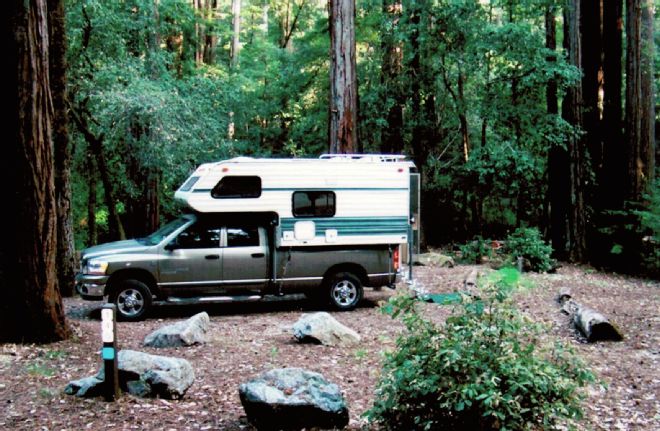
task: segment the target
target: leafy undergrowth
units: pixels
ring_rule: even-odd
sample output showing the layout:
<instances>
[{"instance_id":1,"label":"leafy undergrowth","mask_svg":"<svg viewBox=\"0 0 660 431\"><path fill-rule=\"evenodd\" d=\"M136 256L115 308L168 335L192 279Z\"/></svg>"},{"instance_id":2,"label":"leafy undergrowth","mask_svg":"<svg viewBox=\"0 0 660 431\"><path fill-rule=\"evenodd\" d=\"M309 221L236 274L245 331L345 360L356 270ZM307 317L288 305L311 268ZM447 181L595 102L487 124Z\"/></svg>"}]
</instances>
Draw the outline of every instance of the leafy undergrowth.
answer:
<instances>
[{"instance_id":1,"label":"leafy undergrowth","mask_svg":"<svg viewBox=\"0 0 660 431\"><path fill-rule=\"evenodd\" d=\"M107 403L100 399L84 400L64 395L61 390L69 380L94 374L100 366L100 303L71 299L65 300L69 321L79 334L74 339L43 346L5 344L0 346L0 429L47 429L51 430L110 429L198 429L249 430L238 395L238 384L262 371L276 367L297 366L320 372L341 387L349 405L351 419L349 429L371 428L361 415L373 405L375 388L380 374L383 351L392 351L404 326L379 311L379 302L387 300L396 293L384 288L381 292L367 291L364 305L351 313L332 313L335 318L358 331L362 338L360 346L345 348L295 343L289 329L303 312L315 311L303 300L295 298L254 304L196 307L182 306L161 308L143 323L118 323L118 334L121 347L186 358L192 363L196 373L195 383L181 401L135 398L125 395L116 403ZM550 343L558 339L572 347L606 386L594 385L588 387L580 429L634 429L651 430L660 429L660 346L660 283L616 275L599 273L584 267L565 266L555 274L528 274L534 287L515 294L517 310L549 328L543 336ZM560 313L553 299L561 287L570 287L576 300L600 311L616 322L626 336L624 342L584 344L568 323L568 318ZM154 349L141 347L144 336L161 325L185 318L203 309L211 315L210 339L207 344L188 348ZM453 268L415 267L415 274L433 293L448 292L461 288L464 276L476 266L460 266ZM450 315L450 307L424 303L421 311L433 321L442 322Z\"/></svg>"}]
</instances>

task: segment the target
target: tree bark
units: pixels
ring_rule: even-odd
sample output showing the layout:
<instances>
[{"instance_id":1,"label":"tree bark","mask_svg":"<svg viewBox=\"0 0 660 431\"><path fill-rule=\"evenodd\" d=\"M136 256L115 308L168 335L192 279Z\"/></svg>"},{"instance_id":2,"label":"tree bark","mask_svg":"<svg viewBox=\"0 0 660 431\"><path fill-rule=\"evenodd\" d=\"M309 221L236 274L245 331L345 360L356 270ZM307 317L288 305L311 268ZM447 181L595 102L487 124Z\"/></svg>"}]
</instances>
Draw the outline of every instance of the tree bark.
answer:
<instances>
[{"instance_id":1,"label":"tree bark","mask_svg":"<svg viewBox=\"0 0 660 431\"><path fill-rule=\"evenodd\" d=\"M623 7L622 0L603 0L603 68L604 90L602 128L603 132L603 165L600 176L597 180L599 185L599 200L603 208L621 208L623 203L626 166L622 130L623 107L622 102L622 65Z\"/></svg>"},{"instance_id":2,"label":"tree bark","mask_svg":"<svg viewBox=\"0 0 660 431\"><path fill-rule=\"evenodd\" d=\"M2 242L0 279L5 297L0 306L0 339L23 342L49 342L65 339L69 334L57 281L56 261L57 247L57 219L53 146L53 110L49 74L49 32L46 0L17 1L5 6L5 32L7 39L6 65L10 76L7 83L11 85L6 96L10 104L8 127L9 137L6 141L6 150L2 166L9 192L6 197L8 206L9 228Z\"/></svg>"},{"instance_id":3,"label":"tree bark","mask_svg":"<svg viewBox=\"0 0 660 431\"><path fill-rule=\"evenodd\" d=\"M329 145L329 153L353 153L358 149L357 140L357 82L355 32L355 0L329 0L331 65L330 70Z\"/></svg>"},{"instance_id":4,"label":"tree bark","mask_svg":"<svg viewBox=\"0 0 660 431\"><path fill-rule=\"evenodd\" d=\"M599 107L600 73L602 69L601 55L602 51L601 34L601 0L581 0L580 13L580 28L581 46L586 47L581 52L582 85L583 105L583 125L585 133L584 142L589 152L592 167L597 176L602 165L602 149L600 135L600 117L601 113Z\"/></svg>"},{"instance_id":5,"label":"tree bark","mask_svg":"<svg viewBox=\"0 0 660 431\"><path fill-rule=\"evenodd\" d=\"M238 64L239 60L239 54L241 46L240 43L240 32L241 10L241 0L232 0L231 4L232 6L232 27L233 31L232 35L231 48L230 57L231 55L230 64L231 68L235 68Z\"/></svg>"},{"instance_id":6,"label":"tree bark","mask_svg":"<svg viewBox=\"0 0 660 431\"><path fill-rule=\"evenodd\" d=\"M567 258L567 221L569 184L568 179L569 161L566 149L554 144L549 150L548 159L548 170L550 213L550 234L551 242L556 258L563 259ZM554 53L556 53L557 46L556 31L556 12L554 7L548 6L545 13L546 47ZM558 100L558 89L556 79L550 79L546 89L546 101L548 114L555 115L559 113ZM547 57L550 62L556 62L556 54Z\"/></svg>"},{"instance_id":7,"label":"tree bark","mask_svg":"<svg viewBox=\"0 0 660 431\"><path fill-rule=\"evenodd\" d=\"M570 205L568 213L569 259L578 262L586 261L587 253L586 240L587 210L585 202L585 186L587 178L587 164L584 138L576 132L568 138L567 146L569 159L569 199ZM581 42L579 31L579 26L581 13L580 0L569 0L564 9L564 43L568 57L568 63L576 67L582 65ZM564 119L578 130L583 130L583 107L582 85L578 83L568 88L562 106L562 112Z\"/></svg>"},{"instance_id":8,"label":"tree bark","mask_svg":"<svg viewBox=\"0 0 660 431\"><path fill-rule=\"evenodd\" d=\"M90 153L87 158L87 166L86 166L88 175L87 182L88 186L87 215L87 246L89 247L97 244L98 240L97 232L96 219L97 191L97 178L92 155Z\"/></svg>"},{"instance_id":9,"label":"tree bark","mask_svg":"<svg viewBox=\"0 0 660 431\"><path fill-rule=\"evenodd\" d=\"M381 140L381 152L387 154L397 154L403 150L403 107L405 103L405 97L403 93L401 78L403 62L403 46L396 38L402 13L402 5L401 0L383 0L383 10L385 18L385 24L382 28L383 65L381 71L381 82L385 90L383 97L384 106L388 107L387 114L387 125L384 129Z\"/></svg>"},{"instance_id":10,"label":"tree bark","mask_svg":"<svg viewBox=\"0 0 660 431\"><path fill-rule=\"evenodd\" d=\"M72 296L76 267L74 234L72 221L71 190L70 179L71 175L72 145L68 136L68 115L66 105L66 50L64 0L49 0L48 5L48 17L50 46L49 51L50 65L49 74L53 104L53 133L56 205L57 211L57 255L56 262L59 288L62 295L68 297Z\"/></svg>"},{"instance_id":11,"label":"tree bark","mask_svg":"<svg viewBox=\"0 0 660 431\"><path fill-rule=\"evenodd\" d=\"M650 0L626 0L626 101L625 114L627 175L625 200L630 201L642 201L644 193L654 177L654 166L655 148L653 123L654 119L654 94L652 73L653 69L652 12L652 5Z\"/></svg>"}]
</instances>

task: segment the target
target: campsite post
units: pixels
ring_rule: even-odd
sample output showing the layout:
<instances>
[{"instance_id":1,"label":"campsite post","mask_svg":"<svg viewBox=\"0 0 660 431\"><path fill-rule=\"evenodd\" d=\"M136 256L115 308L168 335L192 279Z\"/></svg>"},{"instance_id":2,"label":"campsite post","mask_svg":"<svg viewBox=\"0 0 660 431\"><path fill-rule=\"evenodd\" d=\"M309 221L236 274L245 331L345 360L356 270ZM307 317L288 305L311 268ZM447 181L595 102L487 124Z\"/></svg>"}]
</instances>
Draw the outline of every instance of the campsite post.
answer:
<instances>
[{"instance_id":1,"label":"campsite post","mask_svg":"<svg viewBox=\"0 0 660 431\"><path fill-rule=\"evenodd\" d=\"M105 401L115 401L120 395L118 376L118 368L116 334L116 308L114 304L106 304L101 308L102 332L102 340L103 344L102 351L102 357L104 364L104 381L103 390Z\"/></svg>"}]
</instances>

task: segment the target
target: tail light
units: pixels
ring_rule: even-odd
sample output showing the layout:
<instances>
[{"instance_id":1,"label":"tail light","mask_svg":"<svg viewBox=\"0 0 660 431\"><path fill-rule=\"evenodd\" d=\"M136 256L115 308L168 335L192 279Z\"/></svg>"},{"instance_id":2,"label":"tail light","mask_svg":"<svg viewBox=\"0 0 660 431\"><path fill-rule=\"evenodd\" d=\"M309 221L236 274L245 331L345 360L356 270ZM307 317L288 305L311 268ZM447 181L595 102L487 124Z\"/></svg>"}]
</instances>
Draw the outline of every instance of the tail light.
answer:
<instances>
[{"instance_id":1,"label":"tail light","mask_svg":"<svg viewBox=\"0 0 660 431\"><path fill-rule=\"evenodd\" d=\"M397 246L394 250L392 256L392 264L395 271L395 272L399 270L400 264L400 256L399 247Z\"/></svg>"}]
</instances>

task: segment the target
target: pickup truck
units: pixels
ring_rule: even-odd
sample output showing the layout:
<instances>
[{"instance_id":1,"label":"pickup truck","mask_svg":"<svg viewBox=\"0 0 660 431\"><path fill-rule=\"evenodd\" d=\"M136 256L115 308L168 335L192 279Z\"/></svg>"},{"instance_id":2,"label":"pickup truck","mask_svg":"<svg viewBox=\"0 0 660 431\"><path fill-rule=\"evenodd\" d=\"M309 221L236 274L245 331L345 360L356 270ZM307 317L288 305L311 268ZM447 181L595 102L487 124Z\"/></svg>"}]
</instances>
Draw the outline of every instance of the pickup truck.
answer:
<instances>
[{"instance_id":1,"label":"pickup truck","mask_svg":"<svg viewBox=\"0 0 660 431\"><path fill-rule=\"evenodd\" d=\"M299 247L278 247L277 242L277 224L274 220L258 219L237 215L197 213L182 215L147 237L103 244L82 251L80 272L76 276L76 290L84 300L102 300L106 298L117 306L118 317L124 320L141 320L153 305L161 303L187 303L257 301L268 295L303 293L308 297L339 310L350 310L355 308L363 297L363 287L393 287L399 276L400 258L398 245Z\"/></svg>"}]
</instances>

